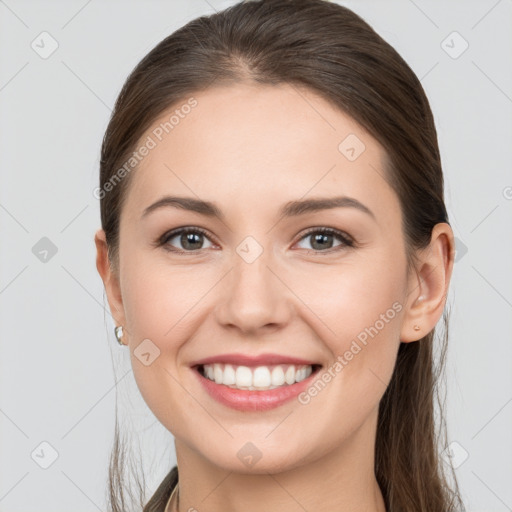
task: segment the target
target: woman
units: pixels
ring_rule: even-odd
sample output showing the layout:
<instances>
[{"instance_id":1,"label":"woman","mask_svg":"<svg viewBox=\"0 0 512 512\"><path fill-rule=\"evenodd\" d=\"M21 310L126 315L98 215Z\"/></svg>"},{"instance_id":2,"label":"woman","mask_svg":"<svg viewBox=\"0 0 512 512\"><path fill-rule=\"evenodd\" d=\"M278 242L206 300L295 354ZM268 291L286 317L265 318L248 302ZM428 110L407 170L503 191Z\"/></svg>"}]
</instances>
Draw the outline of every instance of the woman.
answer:
<instances>
[{"instance_id":1,"label":"woman","mask_svg":"<svg viewBox=\"0 0 512 512\"><path fill-rule=\"evenodd\" d=\"M441 462L444 423L436 424L434 410L439 368L433 356L434 328L443 314L454 261L454 239L443 198L443 178L434 120L421 84L404 60L370 26L349 9L321 0L265 0L239 3L219 13L195 19L159 43L134 69L121 91L103 141L100 172L101 228L96 235L97 267L104 283L119 342L129 347L137 386L156 418L174 435L177 463L143 509L147 511L306 510L422 511L447 512L462 506L454 479L452 491ZM110 479L112 510L124 510L124 497L119 495L116 451Z\"/></svg>"}]
</instances>

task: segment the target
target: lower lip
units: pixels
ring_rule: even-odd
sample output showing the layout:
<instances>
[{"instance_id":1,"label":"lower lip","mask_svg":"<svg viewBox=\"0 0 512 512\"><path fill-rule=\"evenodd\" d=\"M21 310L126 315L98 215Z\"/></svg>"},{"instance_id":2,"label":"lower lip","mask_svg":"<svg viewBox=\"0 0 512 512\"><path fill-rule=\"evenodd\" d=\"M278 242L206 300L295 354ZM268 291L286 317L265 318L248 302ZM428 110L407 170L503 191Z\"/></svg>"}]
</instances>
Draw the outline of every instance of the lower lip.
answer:
<instances>
[{"instance_id":1,"label":"lower lip","mask_svg":"<svg viewBox=\"0 0 512 512\"><path fill-rule=\"evenodd\" d=\"M212 397L222 404L234 409L242 411L266 411L280 406L296 397L310 385L319 372L320 368L318 368L309 376L300 382L268 390L256 391L258 390L241 390L232 388L228 386L216 383L207 378L202 376L198 368L193 368L194 373L198 376L201 384L210 395Z\"/></svg>"}]
</instances>

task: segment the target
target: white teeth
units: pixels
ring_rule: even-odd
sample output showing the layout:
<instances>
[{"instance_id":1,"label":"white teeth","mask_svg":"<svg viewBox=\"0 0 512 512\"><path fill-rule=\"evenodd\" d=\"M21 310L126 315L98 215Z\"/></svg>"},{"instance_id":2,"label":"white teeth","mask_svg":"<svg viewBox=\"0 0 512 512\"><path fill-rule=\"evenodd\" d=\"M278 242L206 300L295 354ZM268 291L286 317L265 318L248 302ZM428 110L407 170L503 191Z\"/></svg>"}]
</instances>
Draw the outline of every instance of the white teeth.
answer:
<instances>
[{"instance_id":1,"label":"white teeth","mask_svg":"<svg viewBox=\"0 0 512 512\"><path fill-rule=\"evenodd\" d=\"M311 365L300 366L290 365L279 365L251 367L243 366L236 366L229 364L220 364L216 363L203 366L203 372L205 377L219 384L223 384L233 388L253 390L260 390L273 389L285 385L290 385L303 380L309 376L313 371Z\"/></svg>"},{"instance_id":2,"label":"white teeth","mask_svg":"<svg viewBox=\"0 0 512 512\"><path fill-rule=\"evenodd\" d=\"M218 365L214 365L214 379L217 384L221 384L223 380L223 373L222 368Z\"/></svg>"},{"instance_id":3,"label":"white teeth","mask_svg":"<svg viewBox=\"0 0 512 512\"><path fill-rule=\"evenodd\" d=\"M281 366L277 366L273 368L271 376L271 384L274 386L280 386L284 384L285 382L284 372Z\"/></svg>"},{"instance_id":4,"label":"white teeth","mask_svg":"<svg viewBox=\"0 0 512 512\"><path fill-rule=\"evenodd\" d=\"M238 366L235 371L236 383L236 387L248 387L252 385L252 374L251 370L247 367L243 366ZM221 366L216 364L215 366L219 367Z\"/></svg>"},{"instance_id":5,"label":"white teeth","mask_svg":"<svg viewBox=\"0 0 512 512\"><path fill-rule=\"evenodd\" d=\"M252 385L257 388L268 388L271 384L271 376L270 371L266 366L260 366L262 367L257 367L254 371L252 378Z\"/></svg>"},{"instance_id":6,"label":"white teeth","mask_svg":"<svg viewBox=\"0 0 512 512\"><path fill-rule=\"evenodd\" d=\"M300 382L302 380L303 380L309 376L312 372L312 367L310 366L308 367L304 367L299 369L297 372L296 378L297 382Z\"/></svg>"},{"instance_id":7,"label":"white teeth","mask_svg":"<svg viewBox=\"0 0 512 512\"><path fill-rule=\"evenodd\" d=\"M232 365L226 364L224 368L223 377L222 382L226 385L232 385L236 384L236 378L235 371Z\"/></svg>"},{"instance_id":8,"label":"white teeth","mask_svg":"<svg viewBox=\"0 0 512 512\"><path fill-rule=\"evenodd\" d=\"M291 366L289 366L285 374L285 379L286 383L290 385L294 383L295 381L295 369L293 365Z\"/></svg>"}]
</instances>

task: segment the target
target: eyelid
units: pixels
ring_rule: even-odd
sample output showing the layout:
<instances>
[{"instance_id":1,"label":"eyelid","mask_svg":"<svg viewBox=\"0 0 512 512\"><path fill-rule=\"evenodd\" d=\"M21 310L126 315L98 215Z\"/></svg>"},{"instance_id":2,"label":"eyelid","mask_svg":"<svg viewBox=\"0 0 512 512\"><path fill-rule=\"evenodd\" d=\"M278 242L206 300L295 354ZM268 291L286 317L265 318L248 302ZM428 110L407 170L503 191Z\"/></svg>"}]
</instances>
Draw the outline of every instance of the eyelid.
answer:
<instances>
[{"instance_id":1,"label":"eyelid","mask_svg":"<svg viewBox=\"0 0 512 512\"><path fill-rule=\"evenodd\" d=\"M354 242L354 240L349 234L343 231L338 229L325 226L315 226L308 229L300 235L299 240L312 233L316 233L318 232L331 234L339 236L340 238L344 238L348 241Z\"/></svg>"}]
</instances>

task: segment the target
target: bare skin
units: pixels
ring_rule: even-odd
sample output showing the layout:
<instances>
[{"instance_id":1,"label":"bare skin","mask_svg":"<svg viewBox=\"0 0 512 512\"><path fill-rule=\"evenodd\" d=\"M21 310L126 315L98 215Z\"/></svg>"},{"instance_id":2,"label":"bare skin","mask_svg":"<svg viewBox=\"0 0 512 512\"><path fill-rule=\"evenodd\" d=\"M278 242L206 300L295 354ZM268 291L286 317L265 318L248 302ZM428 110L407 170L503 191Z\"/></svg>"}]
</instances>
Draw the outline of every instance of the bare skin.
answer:
<instances>
[{"instance_id":1,"label":"bare skin","mask_svg":"<svg viewBox=\"0 0 512 512\"><path fill-rule=\"evenodd\" d=\"M116 324L125 327L124 342L129 345L135 379L145 401L161 423L174 435L180 477L178 510L302 512L306 510L385 512L385 506L374 473L374 448L379 402L392 375L400 342L415 342L434 328L442 314L453 266L454 240L449 224L436 224L429 247L420 253L417 270L408 276L398 197L384 178L382 146L355 122L310 91L288 87L239 84L196 93L197 107L166 135L133 172L131 185L121 214L119 275L109 267L104 231L96 232L97 264ZM247 354L276 353L317 361L325 370L348 351L357 336L385 314L385 324L315 397L305 404L295 399L269 411L236 411L216 401L204 391L189 363L200 358L234 352ZM353 197L373 212L373 216L353 207L338 207L280 219L278 210L290 201L339 196ZM158 208L142 218L144 210L166 194L214 202L224 215L224 220L169 206ZM201 227L208 235L197 234L196 246L185 246L177 234L158 247L154 243L168 231L183 227ZM346 245L336 234L329 237L325 249L315 244L315 232L305 234L308 228L330 227L352 238L354 246ZM365 150L352 162L337 147L351 133L365 144ZM236 248L250 235L264 251L250 264L239 255ZM146 367L133 352L147 338L161 351L158 357ZM262 456L253 466L245 465L236 454L250 441ZM166 113L145 134L170 116ZM388 310L398 304L392 319Z\"/></svg>"}]
</instances>

